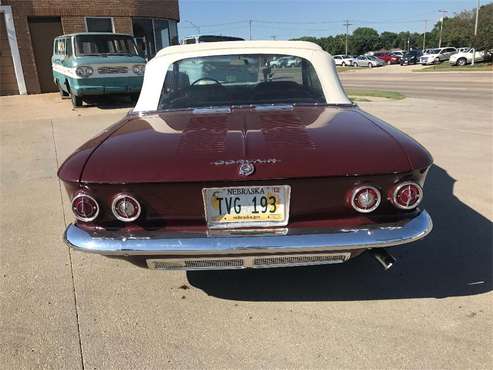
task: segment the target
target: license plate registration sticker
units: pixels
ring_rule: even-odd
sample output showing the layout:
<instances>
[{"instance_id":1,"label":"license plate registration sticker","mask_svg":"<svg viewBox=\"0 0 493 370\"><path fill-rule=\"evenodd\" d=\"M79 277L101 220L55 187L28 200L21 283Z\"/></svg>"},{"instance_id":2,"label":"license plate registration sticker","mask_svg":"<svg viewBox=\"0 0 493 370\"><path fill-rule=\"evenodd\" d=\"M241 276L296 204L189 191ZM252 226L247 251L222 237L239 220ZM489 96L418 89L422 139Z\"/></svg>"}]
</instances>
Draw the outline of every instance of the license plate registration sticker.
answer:
<instances>
[{"instance_id":1,"label":"license plate registration sticker","mask_svg":"<svg viewBox=\"0 0 493 370\"><path fill-rule=\"evenodd\" d=\"M248 186L213 188L204 188L202 192L204 203L206 220L209 228L269 227L276 226L283 226L287 225L289 217L290 185L274 185L272 186Z\"/></svg>"}]
</instances>

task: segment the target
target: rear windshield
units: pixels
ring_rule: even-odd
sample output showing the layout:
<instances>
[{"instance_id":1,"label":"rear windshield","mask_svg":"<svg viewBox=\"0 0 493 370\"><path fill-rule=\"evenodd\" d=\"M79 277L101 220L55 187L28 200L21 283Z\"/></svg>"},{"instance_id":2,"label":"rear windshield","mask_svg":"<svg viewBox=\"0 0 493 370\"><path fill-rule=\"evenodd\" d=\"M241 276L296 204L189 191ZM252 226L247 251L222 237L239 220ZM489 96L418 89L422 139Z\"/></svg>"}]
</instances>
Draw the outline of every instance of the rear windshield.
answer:
<instances>
[{"instance_id":1,"label":"rear windshield","mask_svg":"<svg viewBox=\"0 0 493 370\"><path fill-rule=\"evenodd\" d=\"M90 55L138 55L133 38L129 36L121 35L108 34L106 35L80 35L76 36L75 42L77 55L85 56Z\"/></svg>"},{"instance_id":2,"label":"rear windshield","mask_svg":"<svg viewBox=\"0 0 493 370\"><path fill-rule=\"evenodd\" d=\"M169 109L257 104L302 103L317 104L326 102L318 77L311 63L305 59L293 56L260 54L245 54L243 55L230 55L199 57L180 60L170 65L166 75L158 109Z\"/></svg>"}]
</instances>

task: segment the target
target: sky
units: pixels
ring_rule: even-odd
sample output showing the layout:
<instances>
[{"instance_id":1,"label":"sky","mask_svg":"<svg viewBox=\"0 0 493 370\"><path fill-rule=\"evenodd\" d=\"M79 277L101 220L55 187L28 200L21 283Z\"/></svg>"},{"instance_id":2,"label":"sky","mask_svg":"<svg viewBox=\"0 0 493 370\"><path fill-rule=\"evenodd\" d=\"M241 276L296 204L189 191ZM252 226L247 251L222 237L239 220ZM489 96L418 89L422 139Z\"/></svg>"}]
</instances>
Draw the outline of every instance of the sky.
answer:
<instances>
[{"instance_id":1,"label":"sky","mask_svg":"<svg viewBox=\"0 0 493 370\"><path fill-rule=\"evenodd\" d=\"M463 10L476 8L477 0L433 0L429 1L419 0L366 0L353 1L349 0L301 1L266 0L262 1L240 0L219 1L205 0L179 0L181 21L178 26L180 39L190 35L201 34L213 34L243 37L247 40L250 36L250 21L251 19L252 39L288 39L307 35L320 37L345 33L344 23L347 18L352 25L348 28L350 32L358 27L373 27L379 32L388 31L396 32L407 31L423 33L425 26L424 20L428 20L428 32L442 15L437 10L446 10L449 17ZM481 0L481 6L492 1Z\"/></svg>"}]
</instances>

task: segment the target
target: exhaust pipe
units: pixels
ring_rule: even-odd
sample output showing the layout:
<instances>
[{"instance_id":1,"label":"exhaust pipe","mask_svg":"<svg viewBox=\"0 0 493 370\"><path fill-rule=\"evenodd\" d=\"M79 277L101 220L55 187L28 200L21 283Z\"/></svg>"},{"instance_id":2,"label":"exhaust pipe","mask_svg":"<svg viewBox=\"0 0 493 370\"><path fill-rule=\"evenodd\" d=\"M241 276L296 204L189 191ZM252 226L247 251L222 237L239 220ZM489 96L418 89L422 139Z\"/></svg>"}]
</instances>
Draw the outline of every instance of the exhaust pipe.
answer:
<instances>
[{"instance_id":1,"label":"exhaust pipe","mask_svg":"<svg viewBox=\"0 0 493 370\"><path fill-rule=\"evenodd\" d=\"M381 264L386 271L388 270L395 264L396 260L393 256L388 253L386 249L382 248L379 248L375 249L369 249L370 254Z\"/></svg>"}]
</instances>

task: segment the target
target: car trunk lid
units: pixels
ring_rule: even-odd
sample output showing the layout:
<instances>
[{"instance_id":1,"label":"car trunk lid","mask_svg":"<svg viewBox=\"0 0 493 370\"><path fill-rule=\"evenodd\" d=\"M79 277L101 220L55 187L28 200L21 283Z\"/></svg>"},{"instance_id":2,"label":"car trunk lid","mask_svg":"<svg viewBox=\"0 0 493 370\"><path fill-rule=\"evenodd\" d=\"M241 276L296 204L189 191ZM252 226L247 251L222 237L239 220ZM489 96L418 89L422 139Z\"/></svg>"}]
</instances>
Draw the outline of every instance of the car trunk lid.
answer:
<instances>
[{"instance_id":1,"label":"car trunk lid","mask_svg":"<svg viewBox=\"0 0 493 370\"><path fill-rule=\"evenodd\" d=\"M355 108L344 108L320 106L265 106L227 109L209 109L162 112L133 117L116 131L95 150L87 162L81 177L82 182L109 183L130 183L263 180L271 179L385 174L410 171L411 167L406 154L393 136ZM241 174L240 167L247 162L253 164L254 172L246 177Z\"/></svg>"}]
</instances>

